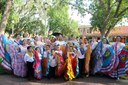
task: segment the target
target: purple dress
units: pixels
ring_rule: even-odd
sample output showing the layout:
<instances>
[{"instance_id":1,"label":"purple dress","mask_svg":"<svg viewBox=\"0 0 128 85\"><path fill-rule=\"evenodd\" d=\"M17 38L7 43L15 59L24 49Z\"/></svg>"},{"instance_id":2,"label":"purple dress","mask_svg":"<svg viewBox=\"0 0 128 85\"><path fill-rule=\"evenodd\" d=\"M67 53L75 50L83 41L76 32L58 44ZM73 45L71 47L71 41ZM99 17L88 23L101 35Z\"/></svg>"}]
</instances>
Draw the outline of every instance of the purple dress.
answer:
<instances>
[{"instance_id":1,"label":"purple dress","mask_svg":"<svg viewBox=\"0 0 128 85\"><path fill-rule=\"evenodd\" d=\"M23 52L27 51L22 49L23 46L19 46L21 50L19 53L18 50L14 47L13 43L12 45L8 45L8 50L7 50L10 56L12 61L11 62L12 67L14 75L21 77L25 77L26 75L26 66L24 61L24 57L25 53ZM27 49L27 48L26 47L26 49Z\"/></svg>"}]
</instances>

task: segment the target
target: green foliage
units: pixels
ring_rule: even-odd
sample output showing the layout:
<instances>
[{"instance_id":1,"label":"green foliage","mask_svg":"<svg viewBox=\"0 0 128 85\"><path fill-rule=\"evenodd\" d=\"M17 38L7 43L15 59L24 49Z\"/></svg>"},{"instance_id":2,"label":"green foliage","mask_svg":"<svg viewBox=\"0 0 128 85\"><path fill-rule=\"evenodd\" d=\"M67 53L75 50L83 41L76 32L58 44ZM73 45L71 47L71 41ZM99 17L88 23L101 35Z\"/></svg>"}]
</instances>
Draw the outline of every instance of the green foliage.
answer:
<instances>
[{"instance_id":1,"label":"green foliage","mask_svg":"<svg viewBox=\"0 0 128 85\"><path fill-rule=\"evenodd\" d=\"M4 12L6 1L4 0L0 0L0 22L2 17L2 16Z\"/></svg>"},{"instance_id":2,"label":"green foliage","mask_svg":"<svg viewBox=\"0 0 128 85\"><path fill-rule=\"evenodd\" d=\"M35 17L36 11L36 7L34 1L35 0L26 0L26 2L23 2L23 0L13 0L13 3L10 15L8 20L7 29L6 27L6 32L12 33L12 28L15 34L22 32L27 32L32 34L37 33L44 33L44 25L41 20L40 20L36 18ZM38 31L39 30L41 31Z\"/></svg>"},{"instance_id":3,"label":"green foliage","mask_svg":"<svg viewBox=\"0 0 128 85\"><path fill-rule=\"evenodd\" d=\"M126 0L91 0L92 2L90 6L90 10L93 16L92 15L91 22L91 26L92 24L94 30L94 28L98 28L100 31L102 35L107 36L108 36L109 33L111 29L113 29L116 24L120 22L121 22L121 21L124 17L126 18L128 14L128 1Z\"/></svg>"},{"instance_id":4,"label":"green foliage","mask_svg":"<svg viewBox=\"0 0 128 85\"><path fill-rule=\"evenodd\" d=\"M72 8L78 10L79 13L83 16L85 16L87 12L88 13L92 15L91 22L92 28L93 30L97 30L98 29L101 33L102 36L108 36L108 35L112 28L113 30L114 26L121 22L123 18L128 18L128 0L72 0L66 1L68 0L62 0L63 3L66 3L72 6Z\"/></svg>"},{"instance_id":5,"label":"green foliage","mask_svg":"<svg viewBox=\"0 0 128 85\"><path fill-rule=\"evenodd\" d=\"M44 0L46 1L38 0L12 0L12 6L10 11L10 15L8 21L5 31L11 34L12 33L16 34L22 32L27 32L32 34L37 33L41 34L45 34L46 31L59 32L63 33L65 35L70 35L72 34L79 35L78 28L78 23L75 21L69 18L68 9L69 11L69 4L66 4L70 1L68 0ZM2 16L5 8L5 0L0 0L0 20ZM45 8L45 4L49 5L47 6L49 7ZM38 15L38 17L35 17L35 15ZM47 20L48 24L46 24L46 23ZM77 4L81 4L81 2ZM76 6L75 6L76 8L78 7ZM69 0L72 1L74 0ZM48 26L44 26L46 25L47 25Z\"/></svg>"},{"instance_id":6,"label":"green foliage","mask_svg":"<svg viewBox=\"0 0 128 85\"><path fill-rule=\"evenodd\" d=\"M70 19L68 13L68 9L69 9L67 4L66 3L62 3L61 0L55 0L54 4L55 2L55 5L50 7L49 7L48 11L49 21L48 20L49 26L49 30L53 32L60 32L65 35L69 35L73 34L78 35L79 34L78 29L78 23L73 20Z\"/></svg>"}]
</instances>

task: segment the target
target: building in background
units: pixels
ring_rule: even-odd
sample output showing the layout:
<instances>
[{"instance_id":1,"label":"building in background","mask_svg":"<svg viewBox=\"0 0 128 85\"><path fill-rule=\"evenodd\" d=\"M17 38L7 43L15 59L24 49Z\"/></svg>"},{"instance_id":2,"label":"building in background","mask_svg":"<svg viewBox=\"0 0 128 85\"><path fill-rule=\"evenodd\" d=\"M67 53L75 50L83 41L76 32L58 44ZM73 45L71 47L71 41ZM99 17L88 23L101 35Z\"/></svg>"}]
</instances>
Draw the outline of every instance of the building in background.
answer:
<instances>
[{"instance_id":1,"label":"building in background","mask_svg":"<svg viewBox=\"0 0 128 85\"><path fill-rule=\"evenodd\" d=\"M110 41L114 41L116 39L113 39L117 36L121 36L125 41L126 42L128 42L128 26L117 26L112 30L111 31L109 35L109 37ZM90 29L91 27L91 25L81 25L80 27L79 25L79 30L80 34L90 38L91 37L98 37L98 39L101 35L99 31L97 30L94 31Z\"/></svg>"}]
</instances>

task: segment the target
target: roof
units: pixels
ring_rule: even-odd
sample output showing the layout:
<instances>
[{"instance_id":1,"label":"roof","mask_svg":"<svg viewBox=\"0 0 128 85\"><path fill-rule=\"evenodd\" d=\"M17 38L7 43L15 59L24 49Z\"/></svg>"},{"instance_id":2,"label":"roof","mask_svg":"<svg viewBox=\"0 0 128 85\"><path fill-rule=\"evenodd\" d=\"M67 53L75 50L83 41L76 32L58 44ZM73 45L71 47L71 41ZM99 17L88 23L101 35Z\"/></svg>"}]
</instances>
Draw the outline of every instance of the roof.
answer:
<instances>
[{"instance_id":1,"label":"roof","mask_svg":"<svg viewBox=\"0 0 128 85\"><path fill-rule=\"evenodd\" d=\"M120 27L115 27L114 30L113 29L110 33L110 35L117 35L128 36L128 26L118 26Z\"/></svg>"},{"instance_id":2,"label":"roof","mask_svg":"<svg viewBox=\"0 0 128 85\"><path fill-rule=\"evenodd\" d=\"M128 36L128 26L120 26L116 27L110 32L109 36ZM85 35L88 36L100 36L100 32L98 31L94 31L93 33Z\"/></svg>"}]
</instances>

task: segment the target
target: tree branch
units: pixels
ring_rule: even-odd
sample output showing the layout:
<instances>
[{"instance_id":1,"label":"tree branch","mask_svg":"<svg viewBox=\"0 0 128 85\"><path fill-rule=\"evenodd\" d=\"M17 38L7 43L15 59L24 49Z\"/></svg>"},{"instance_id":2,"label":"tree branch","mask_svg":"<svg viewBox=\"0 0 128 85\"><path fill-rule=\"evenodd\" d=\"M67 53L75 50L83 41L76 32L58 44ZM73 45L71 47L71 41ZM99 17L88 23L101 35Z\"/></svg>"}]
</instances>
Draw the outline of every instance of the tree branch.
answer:
<instances>
[{"instance_id":1,"label":"tree branch","mask_svg":"<svg viewBox=\"0 0 128 85\"><path fill-rule=\"evenodd\" d=\"M104 15L103 15L105 18L106 14L105 16L105 11L107 11L104 3L104 0L99 0L101 10L102 9L103 9Z\"/></svg>"},{"instance_id":2,"label":"tree branch","mask_svg":"<svg viewBox=\"0 0 128 85\"><path fill-rule=\"evenodd\" d=\"M114 17L116 17L117 16L121 6L122 0L118 0L118 4L116 10Z\"/></svg>"},{"instance_id":3,"label":"tree branch","mask_svg":"<svg viewBox=\"0 0 128 85\"><path fill-rule=\"evenodd\" d=\"M103 29L104 28L105 28L110 18L111 10L110 5L110 1L112 0L108 0L107 6L108 10L107 8L107 14L105 15L106 19L105 17L103 24L104 23Z\"/></svg>"},{"instance_id":4,"label":"tree branch","mask_svg":"<svg viewBox=\"0 0 128 85\"><path fill-rule=\"evenodd\" d=\"M111 8L117 3L117 0L115 0L115 2L111 5L110 9Z\"/></svg>"},{"instance_id":5,"label":"tree branch","mask_svg":"<svg viewBox=\"0 0 128 85\"><path fill-rule=\"evenodd\" d=\"M90 11L88 9L80 8L82 9L90 14L94 16L94 14ZM69 2L68 2L64 2L72 6L77 7L79 7L74 4Z\"/></svg>"},{"instance_id":6,"label":"tree branch","mask_svg":"<svg viewBox=\"0 0 128 85\"><path fill-rule=\"evenodd\" d=\"M111 0L108 0L108 5L107 3L108 8L107 6L108 10L107 8L108 12L112 9L110 7L111 3L110 5Z\"/></svg>"},{"instance_id":7,"label":"tree branch","mask_svg":"<svg viewBox=\"0 0 128 85\"><path fill-rule=\"evenodd\" d=\"M4 33L7 23L8 18L9 18L11 6L12 5L12 1L10 0L6 0L6 6L4 12L3 16L2 14L2 19L0 23L0 32L1 34Z\"/></svg>"},{"instance_id":8,"label":"tree branch","mask_svg":"<svg viewBox=\"0 0 128 85\"><path fill-rule=\"evenodd\" d=\"M128 10L128 7L125 8L125 9L120 12L117 16L118 17Z\"/></svg>"},{"instance_id":9,"label":"tree branch","mask_svg":"<svg viewBox=\"0 0 128 85\"><path fill-rule=\"evenodd\" d=\"M111 28L113 28L121 19L122 18L117 19L117 22L116 20L114 24L109 26L107 32L105 32L105 37L107 37L111 30Z\"/></svg>"},{"instance_id":10,"label":"tree branch","mask_svg":"<svg viewBox=\"0 0 128 85\"><path fill-rule=\"evenodd\" d=\"M103 1L105 0L99 0L101 6L105 6Z\"/></svg>"},{"instance_id":11,"label":"tree branch","mask_svg":"<svg viewBox=\"0 0 128 85\"><path fill-rule=\"evenodd\" d=\"M22 7L21 5L21 9L17 12L20 13L24 10L24 9L27 4L28 4L29 0L26 0L26 2Z\"/></svg>"}]
</instances>

